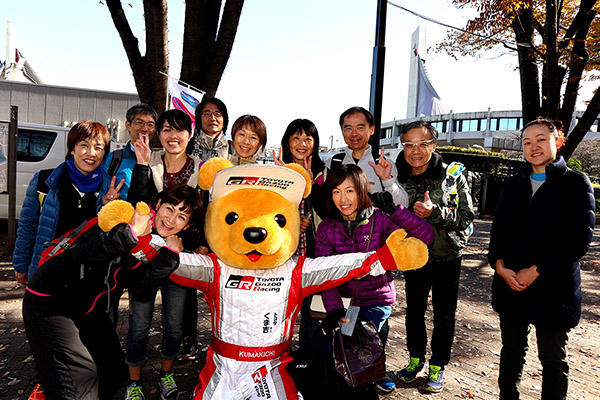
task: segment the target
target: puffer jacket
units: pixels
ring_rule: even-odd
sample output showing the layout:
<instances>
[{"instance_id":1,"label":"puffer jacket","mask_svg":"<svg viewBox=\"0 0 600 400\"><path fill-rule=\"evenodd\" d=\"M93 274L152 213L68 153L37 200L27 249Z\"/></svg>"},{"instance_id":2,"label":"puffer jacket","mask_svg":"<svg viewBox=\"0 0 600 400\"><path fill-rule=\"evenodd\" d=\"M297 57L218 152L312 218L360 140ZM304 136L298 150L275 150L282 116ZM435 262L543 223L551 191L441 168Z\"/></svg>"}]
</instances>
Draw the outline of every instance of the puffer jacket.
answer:
<instances>
[{"instance_id":1,"label":"puffer jacket","mask_svg":"<svg viewBox=\"0 0 600 400\"><path fill-rule=\"evenodd\" d=\"M400 228L405 229L408 235L419 239L429 245L433 239L433 232L432 227L400 204L392 215L388 216L378 209L372 207L365 210L359 215L354 223L358 223L351 236L347 232L344 221L339 218L329 217L322 221L317 230L315 253L316 257L349 253L373 251L382 247L390 234ZM352 297L356 291L356 295L353 304L358 306L379 305L392 305L396 299L396 294L392 275L389 271L379 276L366 276L359 280L352 280L334 289L322 292L323 303L328 312L334 309L343 307L341 297ZM369 236L372 229L370 241Z\"/></svg>"},{"instance_id":2,"label":"puffer jacket","mask_svg":"<svg viewBox=\"0 0 600 400\"><path fill-rule=\"evenodd\" d=\"M13 257L13 265L16 271L20 273L27 272L30 279L37 270L40 257L45 247L44 244L54 239L60 211L61 194L58 189L60 177L64 170L66 174L66 162L62 162L48 177L46 183L49 190L40 209L40 202L37 191L39 172L35 173L29 184L23 204L19 221L17 235ZM97 211L102 207L102 198L108 191L111 179L104 171L97 201Z\"/></svg>"},{"instance_id":3,"label":"puffer jacket","mask_svg":"<svg viewBox=\"0 0 600 400\"><path fill-rule=\"evenodd\" d=\"M396 160L398 172L398 180L409 196L409 210L414 207L415 202L424 200L425 191L429 191L430 198L434 205L431 215L425 219L433 228L435 237L429 248L430 261L442 262L451 260L460 256L470 236L471 226L474 216L472 201L464 173L459 178L457 185L457 196L451 204L445 206L443 200L444 193L442 187L446 174L447 165L443 163L440 155L434 151L427 170L420 175L412 175L410 166L404 158L404 152L400 152Z\"/></svg>"},{"instance_id":4,"label":"puffer jacket","mask_svg":"<svg viewBox=\"0 0 600 400\"><path fill-rule=\"evenodd\" d=\"M121 180L124 180L122 188L119 192L120 196L119 199L123 200L127 200L133 168L137 162L137 161L131 142L129 141L122 150L122 156L121 161L115 174L117 186ZM106 157L102 164L102 168L108 173L115 151L111 151Z\"/></svg>"},{"instance_id":5,"label":"puffer jacket","mask_svg":"<svg viewBox=\"0 0 600 400\"><path fill-rule=\"evenodd\" d=\"M164 279L179 265L179 254L164 246L164 239L154 235L151 242L136 238L129 225L124 223L118 225L109 232L104 232L96 225L81 235L70 248L46 261L29 281L26 290L40 301L46 300L55 310L76 318L90 314L95 310L108 311L111 293L123 287L124 271L129 275L128 280L133 281L140 279ZM152 253L151 260L146 259Z\"/></svg>"},{"instance_id":6,"label":"puffer jacket","mask_svg":"<svg viewBox=\"0 0 600 400\"><path fill-rule=\"evenodd\" d=\"M492 304L495 311L508 314L534 324L553 329L570 329L578 324L581 312L581 292L579 259L588 251L593 235L595 202L590 181L584 174L568 169L563 158L559 158L546 166L546 179L533 196L530 178L531 165L527 164L521 172L507 181L499 201L491 232L488 259L494 269L497 259L503 259L505 267L516 272L535 264L540 275L528 288L519 292L512 290L498 274L494 275L492 287Z\"/></svg>"}]
</instances>

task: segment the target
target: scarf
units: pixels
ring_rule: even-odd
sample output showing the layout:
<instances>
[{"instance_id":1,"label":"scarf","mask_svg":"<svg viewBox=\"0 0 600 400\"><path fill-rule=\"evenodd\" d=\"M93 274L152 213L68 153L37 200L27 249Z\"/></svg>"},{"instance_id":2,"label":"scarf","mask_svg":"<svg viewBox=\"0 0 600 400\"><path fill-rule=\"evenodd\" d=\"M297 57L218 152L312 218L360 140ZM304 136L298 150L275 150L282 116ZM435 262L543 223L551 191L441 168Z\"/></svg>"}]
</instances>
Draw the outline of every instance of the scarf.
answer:
<instances>
[{"instance_id":1,"label":"scarf","mask_svg":"<svg viewBox=\"0 0 600 400\"><path fill-rule=\"evenodd\" d=\"M83 193L88 193L97 191L99 187L102 182L102 172L101 167L86 175L81 172L75 167L73 158L69 158L66 162L67 166L67 170L72 183L76 186L79 191Z\"/></svg>"}]
</instances>

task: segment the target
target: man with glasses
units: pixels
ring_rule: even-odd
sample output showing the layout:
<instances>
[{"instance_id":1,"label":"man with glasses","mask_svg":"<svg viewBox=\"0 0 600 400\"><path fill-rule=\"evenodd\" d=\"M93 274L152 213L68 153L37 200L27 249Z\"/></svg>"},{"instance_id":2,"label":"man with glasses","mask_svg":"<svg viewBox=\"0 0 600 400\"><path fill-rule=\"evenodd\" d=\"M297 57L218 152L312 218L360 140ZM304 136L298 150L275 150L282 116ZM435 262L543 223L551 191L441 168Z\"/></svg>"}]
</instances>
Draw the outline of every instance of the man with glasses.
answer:
<instances>
[{"instance_id":1,"label":"man with glasses","mask_svg":"<svg viewBox=\"0 0 600 400\"><path fill-rule=\"evenodd\" d=\"M429 246L429 260L426 266L418 270L405 272L406 316L407 345L410 357L410 363L398 373L399 379L405 382L413 382L424 365L427 341L425 318L429 292L432 291L433 319L433 330L431 342L431 357L429 361L429 370L425 390L437 393L443 389L444 369L449 362L454 335L455 319L462 252L472 231L472 221L474 217L472 202L462 164L458 163L444 164L439 154L435 150L439 133L430 123L417 121L407 125L400 137L403 148L396 161L399 182L408 193L409 207L417 215L432 225L435 233L434 243Z\"/></svg>"},{"instance_id":2,"label":"man with glasses","mask_svg":"<svg viewBox=\"0 0 600 400\"><path fill-rule=\"evenodd\" d=\"M195 132L186 149L187 154L193 155L198 157L203 161L216 157L227 158L231 152L231 146L225 136L225 134L228 124L228 113L225 104L217 98L206 98L196 107L195 114Z\"/></svg>"},{"instance_id":3,"label":"man with glasses","mask_svg":"<svg viewBox=\"0 0 600 400\"><path fill-rule=\"evenodd\" d=\"M406 193L399 185L395 185L396 181L397 173L396 167L392 161L383 156L384 152L383 147L380 156L376 159L373 158L371 147L369 143L369 138L375 133L374 119L370 112L362 107L352 107L340 114L339 123L347 147L344 152L337 154L330 158L326 164L329 169L334 168L340 165L353 163L360 167L368 177L370 185L370 194L379 193L392 190L399 190L394 197L399 199L400 204L408 206L408 198Z\"/></svg>"},{"instance_id":4,"label":"man with glasses","mask_svg":"<svg viewBox=\"0 0 600 400\"><path fill-rule=\"evenodd\" d=\"M125 127L130 135L130 139L124 148L113 151L107 155L102 165L103 168L110 176L115 177L115 181L111 185L111 189L107 195L109 201L118 198L126 201L131 180L132 171L137 161L134 151L133 144L139 139L149 143L155 132L155 126L157 118L157 114L153 108L147 104L141 103L133 106L127 111Z\"/></svg>"}]
</instances>

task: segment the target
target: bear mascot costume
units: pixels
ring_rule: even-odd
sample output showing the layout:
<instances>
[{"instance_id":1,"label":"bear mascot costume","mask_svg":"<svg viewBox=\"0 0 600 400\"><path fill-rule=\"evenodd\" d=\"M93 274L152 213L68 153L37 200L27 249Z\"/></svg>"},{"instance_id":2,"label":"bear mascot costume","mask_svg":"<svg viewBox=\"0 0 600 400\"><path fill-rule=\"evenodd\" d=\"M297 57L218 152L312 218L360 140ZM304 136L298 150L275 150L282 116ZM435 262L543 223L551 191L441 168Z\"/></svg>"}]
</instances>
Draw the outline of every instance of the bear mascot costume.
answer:
<instances>
[{"instance_id":1,"label":"bear mascot costume","mask_svg":"<svg viewBox=\"0 0 600 400\"><path fill-rule=\"evenodd\" d=\"M406 234L403 230L395 231L387 240L386 245L375 252L346 254L312 259L294 256L299 240L299 204L311 191L311 181L306 171L299 165L276 166L255 164L232 167L230 161L216 158L206 162L200 169L199 187L211 191L205 224L206 237L213 254L205 255L180 253L180 266L170 277L176 283L201 290L210 308L212 327L212 338L208 350L206 364L200 374L199 383L194 392L194 399L297 399L299 394L285 366L291 361L289 353L294 324L304 298L312 294L335 287L349 280L370 274L379 275L388 270L405 270L419 268L426 263L428 256L426 244L415 238L405 238Z\"/></svg>"}]
</instances>

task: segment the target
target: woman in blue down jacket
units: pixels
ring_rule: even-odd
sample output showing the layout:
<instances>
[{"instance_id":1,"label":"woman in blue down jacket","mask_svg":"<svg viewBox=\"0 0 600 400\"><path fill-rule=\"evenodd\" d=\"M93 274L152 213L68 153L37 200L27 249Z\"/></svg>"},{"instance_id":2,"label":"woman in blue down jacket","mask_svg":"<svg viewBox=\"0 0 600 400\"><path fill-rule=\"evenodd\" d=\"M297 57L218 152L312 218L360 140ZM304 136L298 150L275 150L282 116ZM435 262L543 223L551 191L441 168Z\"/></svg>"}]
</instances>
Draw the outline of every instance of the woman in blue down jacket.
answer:
<instances>
[{"instance_id":1,"label":"woman in blue down jacket","mask_svg":"<svg viewBox=\"0 0 600 400\"><path fill-rule=\"evenodd\" d=\"M526 353L528 335L531 325L535 325L538 347L538 355L543 368L542 399L566 399L568 386L567 332L578 324L581 313L581 293L579 260L587 251L593 235L595 200L590 182L584 174L567 168L565 161L557 152L565 138L552 121L539 118L526 125L523 131L523 150L527 165L521 172L507 181L501 196L491 231L489 261L495 270L492 288L492 306L499 313L502 338L499 375L500 399L518 399L520 381Z\"/></svg>"},{"instance_id":2,"label":"woman in blue down jacket","mask_svg":"<svg viewBox=\"0 0 600 400\"><path fill-rule=\"evenodd\" d=\"M433 230L430 225L399 204L399 199L395 199L388 193L386 198L386 192L378 193L369 197L369 184L365 173L356 165L348 164L331 170L324 185L327 196L327 208L332 216L323 220L319 226L316 237L315 253L316 257L355 252L365 252L372 251L384 245L387 238L393 231L401 228L405 229L408 235L418 238L429 245L433 240ZM342 297L354 297L353 304L360 307L359 316L374 322L385 347L389 328L387 320L391 312L392 304L397 300L392 274L389 272L381 276L368 276L358 280L352 280L336 288L322 293L324 306L328 313L343 308ZM388 377L376 382L376 387L388 392L396 387ZM371 197L379 208L372 207ZM401 191L391 190L394 194Z\"/></svg>"},{"instance_id":3,"label":"woman in blue down jacket","mask_svg":"<svg viewBox=\"0 0 600 400\"><path fill-rule=\"evenodd\" d=\"M37 270L40 256L44 248L44 244L78 226L84 221L95 217L104 202L113 199L108 196L116 196L115 190L109 191L111 179L100 166L110 148L110 135L104 126L97 122L80 121L70 129L67 136L67 150L66 161L53 170L43 170L36 173L30 183L22 207L13 257L13 264L15 271L15 279L24 286Z\"/></svg>"}]
</instances>

